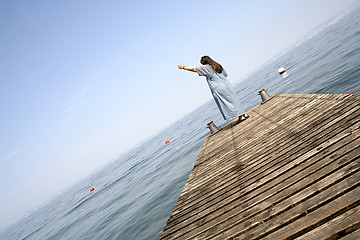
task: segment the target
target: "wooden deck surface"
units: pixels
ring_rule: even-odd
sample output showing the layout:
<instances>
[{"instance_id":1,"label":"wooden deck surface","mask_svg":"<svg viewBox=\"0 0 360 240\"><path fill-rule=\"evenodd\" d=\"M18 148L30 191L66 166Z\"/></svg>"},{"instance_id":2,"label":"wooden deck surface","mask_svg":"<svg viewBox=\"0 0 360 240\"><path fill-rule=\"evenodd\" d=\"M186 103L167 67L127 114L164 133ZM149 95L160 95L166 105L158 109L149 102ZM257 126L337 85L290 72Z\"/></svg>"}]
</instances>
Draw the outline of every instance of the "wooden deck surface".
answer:
<instances>
[{"instance_id":1,"label":"wooden deck surface","mask_svg":"<svg viewBox=\"0 0 360 240\"><path fill-rule=\"evenodd\" d=\"M269 239L273 240L284 239L360 239L360 169L360 95L349 95L285 94L275 96L265 103L257 106L249 111L250 118L237 125L231 123L218 132L207 137L196 163L165 227L160 239Z\"/></svg>"}]
</instances>

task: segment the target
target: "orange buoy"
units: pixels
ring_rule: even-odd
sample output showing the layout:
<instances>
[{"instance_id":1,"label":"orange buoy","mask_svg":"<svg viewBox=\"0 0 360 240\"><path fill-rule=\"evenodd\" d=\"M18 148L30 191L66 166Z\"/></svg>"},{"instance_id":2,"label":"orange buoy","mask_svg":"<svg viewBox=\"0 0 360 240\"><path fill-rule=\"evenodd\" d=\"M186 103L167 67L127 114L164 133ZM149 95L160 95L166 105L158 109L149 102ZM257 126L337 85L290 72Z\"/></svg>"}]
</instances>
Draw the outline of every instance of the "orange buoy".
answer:
<instances>
[{"instance_id":1,"label":"orange buoy","mask_svg":"<svg viewBox=\"0 0 360 240\"><path fill-rule=\"evenodd\" d=\"M165 144L168 144L169 142L169 140L167 140L166 139Z\"/></svg>"},{"instance_id":2,"label":"orange buoy","mask_svg":"<svg viewBox=\"0 0 360 240\"><path fill-rule=\"evenodd\" d=\"M91 192L95 190L94 189L92 186L90 189Z\"/></svg>"}]
</instances>

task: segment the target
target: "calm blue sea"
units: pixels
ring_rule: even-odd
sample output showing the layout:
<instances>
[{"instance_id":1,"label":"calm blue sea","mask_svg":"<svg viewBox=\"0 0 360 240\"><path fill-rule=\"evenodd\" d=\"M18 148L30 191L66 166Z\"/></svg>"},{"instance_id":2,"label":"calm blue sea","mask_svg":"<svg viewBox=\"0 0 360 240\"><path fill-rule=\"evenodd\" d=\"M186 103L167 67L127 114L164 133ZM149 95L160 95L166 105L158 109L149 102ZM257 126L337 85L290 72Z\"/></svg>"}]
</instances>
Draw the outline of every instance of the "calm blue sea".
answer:
<instances>
[{"instance_id":1,"label":"calm blue sea","mask_svg":"<svg viewBox=\"0 0 360 240\"><path fill-rule=\"evenodd\" d=\"M190 173L209 131L205 128L208 122L213 121L218 125L224 124L214 102L210 101L201 107L125 154L92 176L78 183L69 190L19 222L0 233L0 239L106 239L145 240L158 239ZM248 110L261 103L261 99L258 93L261 89L267 89L270 95L289 93L326 93L335 94L360 93L360 9L357 8L316 29L297 44L277 56L245 78L240 80L235 88L241 104ZM280 66L287 70L289 77L284 79L277 73ZM96 188L93 193L88 192L90 187ZM171 140L168 145L163 144L166 139Z\"/></svg>"}]
</instances>

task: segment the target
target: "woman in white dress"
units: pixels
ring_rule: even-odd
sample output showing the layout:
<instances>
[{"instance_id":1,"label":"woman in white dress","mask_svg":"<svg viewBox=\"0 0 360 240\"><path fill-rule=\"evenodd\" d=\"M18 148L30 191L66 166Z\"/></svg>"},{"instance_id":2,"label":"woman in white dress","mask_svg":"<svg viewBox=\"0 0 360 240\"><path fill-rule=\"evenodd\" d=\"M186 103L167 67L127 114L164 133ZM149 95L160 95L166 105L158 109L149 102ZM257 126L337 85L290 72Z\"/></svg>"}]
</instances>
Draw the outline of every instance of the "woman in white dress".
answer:
<instances>
[{"instance_id":1,"label":"woman in white dress","mask_svg":"<svg viewBox=\"0 0 360 240\"><path fill-rule=\"evenodd\" d=\"M186 66L182 64L178 65L178 69L183 69L188 71L197 72L199 76L205 76L210 89L214 99L224 119L228 121L238 117L237 123L243 121L250 116L246 113L242 114L238 101L231 85L227 79L227 74L221 65L213 60L208 56L203 56L199 62L203 65L198 67Z\"/></svg>"}]
</instances>

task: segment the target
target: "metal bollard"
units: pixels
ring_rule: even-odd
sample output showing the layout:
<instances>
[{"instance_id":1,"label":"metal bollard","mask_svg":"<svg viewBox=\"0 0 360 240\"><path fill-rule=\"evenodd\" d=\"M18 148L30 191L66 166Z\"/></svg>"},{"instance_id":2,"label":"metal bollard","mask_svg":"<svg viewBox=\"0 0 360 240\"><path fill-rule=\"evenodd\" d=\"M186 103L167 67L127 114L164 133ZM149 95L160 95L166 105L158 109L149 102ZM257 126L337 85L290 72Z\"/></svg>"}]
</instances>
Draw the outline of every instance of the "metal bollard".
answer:
<instances>
[{"instance_id":1,"label":"metal bollard","mask_svg":"<svg viewBox=\"0 0 360 240\"><path fill-rule=\"evenodd\" d=\"M260 95L262 99L262 103L264 103L272 98L267 92L267 90L263 89L260 91L259 90L259 95Z\"/></svg>"},{"instance_id":2,"label":"metal bollard","mask_svg":"<svg viewBox=\"0 0 360 240\"><path fill-rule=\"evenodd\" d=\"M207 128L209 128L212 135L213 134L217 132L221 130L212 122L214 121L211 121L211 122L207 124Z\"/></svg>"}]
</instances>

